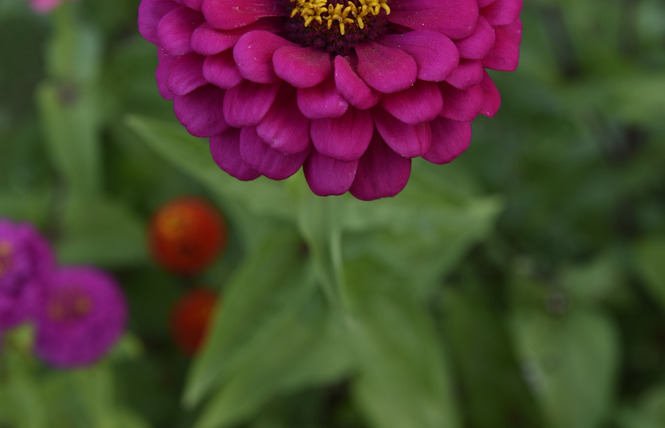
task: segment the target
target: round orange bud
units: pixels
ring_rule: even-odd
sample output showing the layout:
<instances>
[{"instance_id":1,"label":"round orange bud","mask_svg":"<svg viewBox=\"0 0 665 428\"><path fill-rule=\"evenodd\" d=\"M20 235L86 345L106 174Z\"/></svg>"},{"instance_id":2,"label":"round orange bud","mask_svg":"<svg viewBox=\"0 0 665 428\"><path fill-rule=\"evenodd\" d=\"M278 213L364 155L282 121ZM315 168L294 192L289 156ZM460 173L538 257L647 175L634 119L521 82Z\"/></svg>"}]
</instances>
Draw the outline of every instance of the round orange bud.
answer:
<instances>
[{"instance_id":1,"label":"round orange bud","mask_svg":"<svg viewBox=\"0 0 665 428\"><path fill-rule=\"evenodd\" d=\"M224 219L215 207L203 199L192 197L186 197L174 200L162 206L154 215L150 223L149 236L149 247L154 260L164 268L176 274L192 275L198 273L212 263L224 249L227 243L227 228Z\"/></svg>"},{"instance_id":2,"label":"round orange bud","mask_svg":"<svg viewBox=\"0 0 665 428\"><path fill-rule=\"evenodd\" d=\"M182 296L176 303L171 311L170 328L175 343L182 351L191 356L195 355L199 349L207 333L208 329L217 301L217 293L212 290L204 288L197 288L189 291Z\"/></svg>"}]
</instances>

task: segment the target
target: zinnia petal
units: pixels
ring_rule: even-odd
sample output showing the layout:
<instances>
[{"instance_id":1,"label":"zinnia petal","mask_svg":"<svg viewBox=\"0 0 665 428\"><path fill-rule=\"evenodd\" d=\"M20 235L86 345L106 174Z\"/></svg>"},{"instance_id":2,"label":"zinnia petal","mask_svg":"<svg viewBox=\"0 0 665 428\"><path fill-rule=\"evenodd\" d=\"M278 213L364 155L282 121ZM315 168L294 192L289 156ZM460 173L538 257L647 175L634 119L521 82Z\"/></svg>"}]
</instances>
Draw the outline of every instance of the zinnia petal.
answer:
<instances>
[{"instance_id":1,"label":"zinnia petal","mask_svg":"<svg viewBox=\"0 0 665 428\"><path fill-rule=\"evenodd\" d=\"M287 154L291 154L301 152L307 148L310 144L309 129L309 120L299 112L296 102L295 91L289 93L280 93L268 112L256 127L256 132L270 147L279 152Z\"/></svg>"},{"instance_id":2,"label":"zinnia petal","mask_svg":"<svg viewBox=\"0 0 665 428\"><path fill-rule=\"evenodd\" d=\"M164 16L159 23L157 31L159 43L164 51L172 55L183 55L192 51L191 42L192 33L203 21L201 15L189 8L182 6L171 11Z\"/></svg>"},{"instance_id":3,"label":"zinnia petal","mask_svg":"<svg viewBox=\"0 0 665 428\"><path fill-rule=\"evenodd\" d=\"M281 78L295 87L304 88L315 86L322 82L332 70L332 66L330 55L326 52L310 47L300 47L291 45L287 45L276 49L272 58L275 73Z\"/></svg>"},{"instance_id":4,"label":"zinnia petal","mask_svg":"<svg viewBox=\"0 0 665 428\"><path fill-rule=\"evenodd\" d=\"M417 124L431 120L438 116L441 111L443 105L443 101L441 93L438 87L435 83L422 81L417 81L412 87L400 92L385 95L380 104L392 115L401 121L410 124Z\"/></svg>"},{"instance_id":5,"label":"zinnia petal","mask_svg":"<svg viewBox=\"0 0 665 428\"><path fill-rule=\"evenodd\" d=\"M201 10L206 20L211 26L221 29L232 29L244 26L252 23L263 17L274 16L279 16L283 14L282 5L280 2L272 0L255 0L249 1L227 0L202 0Z\"/></svg>"},{"instance_id":6,"label":"zinnia petal","mask_svg":"<svg viewBox=\"0 0 665 428\"><path fill-rule=\"evenodd\" d=\"M523 0L495 0L489 5L481 10L481 13L492 26L501 26L513 23L518 17L522 9L523 4Z\"/></svg>"},{"instance_id":7,"label":"zinnia petal","mask_svg":"<svg viewBox=\"0 0 665 428\"><path fill-rule=\"evenodd\" d=\"M303 167L305 177L312 192L320 196L339 195L346 193L350 188L355 178L359 160L344 162L324 155L314 150L308 158Z\"/></svg>"},{"instance_id":8,"label":"zinnia petal","mask_svg":"<svg viewBox=\"0 0 665 428\"><path fill-rule=\"evenodd\" d=\"M325 155L341 161L351 161L360 158L366 150L372 138L374 125L371 115L368 111L351 108L342 116L338 118L314 120L311 123L310 133L315 149Z\"/></svg>"},{"instance_id":9,"label":"zinnia petal","mask_svg":"<svg viewBox=\"0 0 665 428\"><path fill-rule=\"evenodd\" d=\"M380 100L380 96L371 89L365 83L355 72L345 57L341 56L337 56L334 61L335 77L335 85L339 91L350 104L359 109L366 109L372 107Z\"/></svg>"},{"instance_id":10,"label":"zinnia petal","mask_svg":"<svg viewBox=\"0 0 665 428\"><path fill-rule=\"evenodd\" d=\"M387 16L389 21L416 30L420 29L437 31L453 39L457 39L467 37L472 33L478 17L478 5L476 0L447 0L443 1L421 0L394 0L390 2L391 14Z\"/></svg>"},{"instance_id":11,"label":"zinnia petal","mask_svg":"<svg viewBox=\"0 0 665 428\"><path fill-rule=\"evenodd\" d=\"M411 159L402 157L389 148L380 136L376 134L366 152L360 160L354 181L350 189L351 194L360 200L370 200L397 195L407 185L411 170Z\"/></svg>"},{"instance_id":12,"label":"zinnia petal","mask_svg":"<svg viewBox=\"0 0 665 428\"><path fill-rule=\"evenodd\" d=\"M174 58L167 73L167 87L173 93L178 96L184 95L208 83L204 77L202 72L204 57L193 53Z\"/></svg>"},{"instance_id":13,"label":"zinnia petal","mask_svg":"<svg viewBox=\"0 0 665 428\"><path fill-rule=\"evenodd\" d=\"M279 89L279 84L271 85L263 85L245 81L241 82L241 83L226 91L223 104L224 117L229 124L234 127L254 126L258 124L268 111L275 99Z\"/></svg>"},{"instance_id":14,"label":"zinnia petal","mask_svg":"<svg viewBox=\"0 0 665 428\"><path fill-rule=\"evenodd\" d=\"M242 76L247 79L257 83L275 83L280 80L274 70L272 60L274 52L281 47L291 45L291 43L281 37L267 31L257 30L245 34L238 40L233 50L233 55Z\"/></svg>"},{"instance_id":15,"label":"zinnia petal","mask_svg":"<svg viewBox=\"0 0 665 428\"><path fill-rule=\"evenodd\" d=\"M241 130L240 135L240 154L242 159L248 164L267 177L276 180L281 180L289 177L299 170L309 153L309 148L299 153L291 154L287 154L281 153L269 147L256 132L255 128L251 127L246 127Z\"/></svg>"},{"instance_id":16,"label":"zinnia petal","mask_svg":"<svg viewBox=\"0 0 665 428\"><path fill-rule=\"evenodd\" d=\"M381 92L386 93L398 92L409 87L415 82L417 74L417 64L413 58L400 49L384 46L373 42L369 42L356 46L356 52L358 56L358 63L357 72L369 86Z\"/></svg>"},{"instance_id":17,"label":"zinnia petal","mask_svg":"<svg viewBox=\"0 0 665 428\"><path fill-rule=\"evenodd\" d=\"M211 155L214 161L223 171L240 180L245 181L253 180L262 175L246 163L240 156L240 134L241 130L237 128L231 128L226 131L210 139L210 149Z\"/></svg>"},{"instance_id":18,"label":"zinnia petal","mask_svg":"<svg viewBox=\"0 0 665 428\"><path fill-rule=\"evenodd\" d=\"M436 164L444 164L452 161L462 153L469 147L471 136L471 126L470 122L463 122L451 120L443 118L437 118L430 123L432 134L432 143L430 149L423 156L424 159Z\"/></svg>"},{"instance_id":19,"label":"zinnia petal","mask_svg":"<svg viewBox=\"0 0 665 428\"><path fill-rule=\"evenodd\" d=\"M381 109L376 107L372 113L377 130L388 146L399 155L410 158L421 156L428 151L431 144L431 140L432 136L429 124L427 122L414 125L407 124L396 119Z\"/></svg>"},{"instance_id":20,"label":"zinnia petal","mask_svg":"<svg viewBox=\"0 0 665 428\"><path fill-rule=\"evenodd\" d=\"M517 69L519 58L519 48L521 40L522 30L522 24L520 19L511 24L494 28L496 33L496 41L494 46L487 56L482 61L484 67L496 70L505 71L513 71Z\"/></svg>"},{"instance_id":21,"label":"zinnia petal","mask_svg":"<svg viewBox=\"0 0 665 428\"><path fill-rule=\"evenodd\" d=\"M457 47L462 58L471 59L482 59L487 55L494 45L495 41L495 32L493 27L489 24L485 18L481 16L478 20L474 33L468 37L457 42Z\"/></svg>"},{"instance_id":22,"label":"zinnia petal","mask_svg":"<svg viewBox=\"0 0 665 428\"><path fill-rule=\"evenodd\" d=\"M486 71L484 77L481 82L480 86L483 90L484 96L483 104L480 113L488 117L492 117L495 116L499 109L501 104L501 99L500 94L496 86L487 72Z\"/></svg>"},{"instance_id":23,"label":"zinnia petal","mask_svg":"<svg viewBox=\"0 0 665 428\"><path fill-rule=\"evenodd\" d=\"M164 16L172 10L178 7L178 4L170 0L143 0L139 6L138 13L138 26L140 34L147 40L154 44L159 44L158 31L158 24Z\"/></svg>"},{"instance_id":24,"label":"zinnia petal","mask_svg":"<svg viewBox=\"0 0 665 428\"><path fill-rule=\"evenodd\" d=\"M303 115L310 119L318 119L340 117L348 110L348 103L338 91L333 80L329 78L317 86L309 88L298 88L297 93L297 105Z\"/></svg>"},{"instance_id":25,"label":"zinnia petal","mask_svg":"<svg viewBox=\"0 0 665 428\"><path fill-rule=\"evenodd\" d=\"M207 81L220 88L228 89L238 84L243 80L238 69L235 64L231 51L226 51L216 55L207 56L203 64L203 76Z\"/></svg>"},{"instance_id":26,"label":"zinnia petal","mask_svg":"<svg viewBox=\"0 0 665 428\"><path fill-rule=\"evenodd\" d=\"M422 80L438 82L444 80L449 73L456 68L459 62L459 55L458 50L454 42L446 36L436 31L424 30L418 30L399 34L388 34L379 41L383 44L395 48L402 49L414 59L417 65L417 78Z\"/></svg>"},{"instance_id":27,"label":"zinnia petal","mask_svg":"<svg viewBox=\"0 0 665 428\"><path fill-rule=\"evenodd\" d=\"M444 100L444 104L440 114L443 117L458 121L472 121L480 112L485 100L485 95L480 85L473 86L465 90L461 90L446 84L442 84L441 90Z\"/></svg>"},{"instance_id":28,"label":"zinnia petal","mask_svg":"<svg viewBox=\"0 0 665 428\"><path fill-rule=\"evenodd\" d=\"M179 121L185 126L189 133L195 136L204 138L216 135L229 128L224 118L222 106L225 92L214 87L204 86L195 90L184 96L177 97L174 102L174 112Z\"/></svg>"}]
</instances>

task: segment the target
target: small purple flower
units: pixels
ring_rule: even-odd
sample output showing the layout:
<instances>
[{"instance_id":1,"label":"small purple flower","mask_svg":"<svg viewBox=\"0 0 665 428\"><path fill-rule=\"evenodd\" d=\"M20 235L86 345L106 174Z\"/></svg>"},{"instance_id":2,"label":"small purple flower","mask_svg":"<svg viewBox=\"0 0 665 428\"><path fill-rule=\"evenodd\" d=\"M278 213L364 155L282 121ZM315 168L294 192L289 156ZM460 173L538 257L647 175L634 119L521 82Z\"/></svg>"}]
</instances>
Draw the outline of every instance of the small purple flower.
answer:
<instances>
[{"instance_id":1,"label":"small purple flower","mask_svg":"<svg viewBox=\"0 0 665 428\"><path fill-rule=\"evenodd\" d=\"M54 258L49 244L31 225L11 222L5 219L0 219L0 330L11 328L31 317L34 311L37 299L45 280L54 268Z\"/></svg>"},{"instance_id":2,"label":"small purple flower","mask_svg":"<svg viewBox=\"0 0 665 428\"><path fill-rule=\"evenodd\" d=\"M138 27L143 36L158 47L157 83L162 97L174 100L175 115L193 136L209 138L212 157L221 169L241 180L252 180L262 175L275 180L285 179L302 168L311 190L318 195L339 195L348 191L357 198L367 200L396 195L405 187L411 172L411 158L421 157L435 164L449 163L468 148L471 136L471 123L477 115L495 116L500 104L499 92L485 69L511 71L517 68L522 29L520 18L522 0L141 0Z\"/></svg>"},{"instance_id":3,"label":"small purple flower","mask_svg":"<svg viewBox=\"0 0 665 428\"><path fill-rule=\"evenodd\" d=\"M54 272L41 298L41 302L36 318L36 333L35 352L43 360L57 367L72 367L88 365L97 361L113 346L124 330L127 318L127 308L124 296L119 286L113 278L100 270L84 267L67 267Z\"/></svg>"}]
</instances>

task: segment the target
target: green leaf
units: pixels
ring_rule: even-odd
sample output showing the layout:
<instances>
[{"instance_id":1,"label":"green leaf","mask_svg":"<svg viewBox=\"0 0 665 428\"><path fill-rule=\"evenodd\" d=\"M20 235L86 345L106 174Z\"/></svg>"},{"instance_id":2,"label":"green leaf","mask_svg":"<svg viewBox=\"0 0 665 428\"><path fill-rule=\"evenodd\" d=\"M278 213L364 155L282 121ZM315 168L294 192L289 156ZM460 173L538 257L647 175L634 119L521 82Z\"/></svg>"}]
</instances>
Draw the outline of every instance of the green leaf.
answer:
<instances>
[{"instance_id":1,"label":"green leaf","mask_svg":"<svg viewBox=\"0 0 665 428\"><path fill-rule=\"evenodd\" d=\"M638 405L633 408L627 409L622 409L617 418L621 428L662 428L665 424L665 386L659 385L648 391L640 398Z\"/></svg>"},{"instance_id":2,"label":"green leaf","mask_svg":"<svg viewBox=\"0 0 665 428\"><path fill-rule=\"evenodd\" d=\"M358 359L358 374L353 386L354 401L374 428L402 428L407 427L430 428L452 428L459 427L457 404L453 394L451 377L445 354L425 305L418 301L402 282L371 261L366 261L348 266L347 272L354 319L347 325L352 348Z\"/></svg>"},{"instance_id":3,"label":"green leaf","mask_svg":"<svg viewBox=\"0 0 665 428\"><path fill-rule=\"evenodd\" d=\"M145 236L146 232L145 225L131 212L119 202L101 199L97 200L86 200L71 199L65 208L61 234L60 238L56 243L58 257L61 263L72 264L91 264L107 266L116 266L140 263L147 259Z\"/></svg>"},{"instance_id":4,"label":"green leaf","mask_svg":"<svg viewBox=\"0 0 665 428\"><path fill-rule=\"evenodd\" d=\"M661 306L665 310L665 265L662 260L665 260L665 239L651 238L639 242L635 247L632 253L638 271L642 277L647 288L651 295Z\"/></svg>"},{"instance_id":5,"label":"green leaf","mask_svg":"<svg viewBox=\"0 0 665 428\"><path fill-rule=\"evenodd\" d=\"M68 190L75 196L93 198L101 191L101 168L98 114L98 103L90 93L77 87L66 84L43 83L37 89L36 96L42 120L42 131L48 152L54 166L65 182Z\"/></svg>"},{"instance_id":6,"label":"green leaf","mask_svg":"<svg viewBox=\"0 0 665 428\"><path fill-rule=\"evenodd\" d=\"M610 320L600 313L589 308L584 311L574 312L558 317L553 317L535 309L517 307L513 312L511 320L511 330L524 374L538 403L539 403L550 428L598 428L605 422L607 415L613 404L613 395L619 351L615 329Z\"/></svg>"}]
</instances>

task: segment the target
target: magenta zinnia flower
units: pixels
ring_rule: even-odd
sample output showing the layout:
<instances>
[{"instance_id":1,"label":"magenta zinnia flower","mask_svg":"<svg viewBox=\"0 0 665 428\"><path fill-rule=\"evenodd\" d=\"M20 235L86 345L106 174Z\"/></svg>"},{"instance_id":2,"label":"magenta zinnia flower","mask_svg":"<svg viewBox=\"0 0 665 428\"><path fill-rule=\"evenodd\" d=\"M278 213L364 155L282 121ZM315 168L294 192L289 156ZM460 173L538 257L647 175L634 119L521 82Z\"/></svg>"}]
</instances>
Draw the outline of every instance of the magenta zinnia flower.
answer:
<instances>
[{"instance_id":1,"label":"magenta zinnia flower","mask_svg":"<svg viewBox=\"0 0 665 428\"><path fill-rule=\"evenodd\" d=\"M81 267L70 267L54 272L41 297L39 309L36 315L36 337L35 348L36 354L46 362L59 367L73 367L91 364L101 358L115 343L124 330L127 317L127 308L124 296L116 281L109 275L96 269Z\"/></svg>"},{"instance_id":2,"label":"magenta zinnia flower","mask_svg":"<svg viewBox=\"0 0 665 428\"><path fill-rule=\"evenodd\" d=\"M54 258L49 244L30 224L14 223L4 219L0 219L0 330L7 329L16 325L32 316L38 295L43 287L44 283L54 266Z\"/></svg>"},{"instance_id":3,"label":"magenta zinnia flower","mask_svg":"<svg viewBox=\"0 0 665 428\"><path fill-rule=\"evenodd\" d=\"M406 186L411 170L411 159L418 156L436 164L448 163L469 147L472 120L480 113L492 117L500 106L499 92L484 69L511 71L518 66L522 0L253 0L142 0L139 10L139 30L146 39L158 46L157 84L163 97L174 100L175 115L192 135L210 138L211 155L220 168L241 180L250 180L262 175L275 180L288 178L302 167L311 190L318 195L338 195L349 191L357 198L367 200L396 195Z\"/></svg>"}]
</instances>

